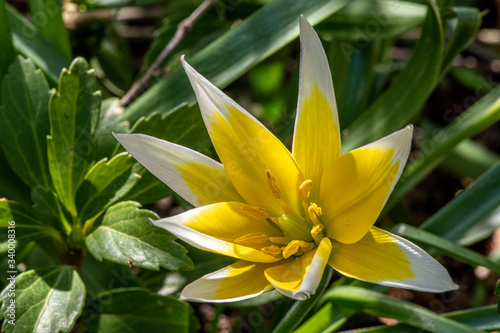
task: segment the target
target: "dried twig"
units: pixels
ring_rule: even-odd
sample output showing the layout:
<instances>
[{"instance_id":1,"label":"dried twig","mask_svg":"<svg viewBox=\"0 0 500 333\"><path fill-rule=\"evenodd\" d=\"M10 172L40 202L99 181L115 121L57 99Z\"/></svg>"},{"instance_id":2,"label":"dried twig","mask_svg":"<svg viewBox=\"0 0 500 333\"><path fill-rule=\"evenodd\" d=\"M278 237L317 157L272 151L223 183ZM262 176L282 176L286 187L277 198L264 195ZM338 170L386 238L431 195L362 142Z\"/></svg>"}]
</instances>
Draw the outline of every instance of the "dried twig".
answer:
<instances>
[{"instance_id":1,"label":"dried twig","mask_svg":"<svg viewBox=\"0 0 500 333\"><path fill-rule=\"evenodd\" d=\"M122 97L121 102L124 107L128 106L128 105L145 91L148 83L155 75L161 65L182 40L187 33L191 30L195 23L211 6L215 4L217 0L205 0L191 15L179 24L175 33L171 40L165 47L160 54L139 81L136 81L128 92Z\"/></svg>"}]
</instances>

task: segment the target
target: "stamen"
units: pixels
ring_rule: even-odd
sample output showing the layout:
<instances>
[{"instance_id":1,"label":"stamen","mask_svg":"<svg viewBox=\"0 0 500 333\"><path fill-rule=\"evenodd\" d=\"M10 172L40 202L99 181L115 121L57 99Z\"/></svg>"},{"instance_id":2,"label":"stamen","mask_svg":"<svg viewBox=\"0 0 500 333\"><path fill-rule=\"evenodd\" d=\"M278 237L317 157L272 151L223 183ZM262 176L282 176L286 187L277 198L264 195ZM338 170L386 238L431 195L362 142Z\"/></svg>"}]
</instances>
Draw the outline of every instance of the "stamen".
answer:
<instances>
[{"instance_id":1,"label":"stamen","mask_svg":"<svg viewBox=\"0 0 500 333\"><path fill-rule=\"evenodd\" d=\"M277 183L275 178L271 174L269 169L266 169L267 181L268 186L273 197L277 199L281 199L282 196L282 192Z\"/></svg>"},{"instance_id":2,"label":"stamen","mask_svg":"<svg viewBox=\"0 0 500 333\"><path fill-rule=\"evenodd\" d=\"M265 254L272 255L272 256L276 256L281 254L282 248L279 247L275 245L270 245L272 246L265 247L260 250Z\"/></svg>"},{"instance_id":3,"label":"stamen","mask_svg":"<svg viewBox=\"0 0 500 333\"><path fill-rule=\"evenodd\" d=\"M320 206L319 208L316 203L311 203L308 209L308 213L309 217L315 226L316 225L320 223L317 218L318 217L322 215L322 211Z\"/></svg>"},{"instance_id":4,"label":"stamen","mask_svg":"<svg viewBox=\"0 0 500 333\"><path fill-rule=\"evenodd\" d=\"M299 250L299 241L295 240L293 241L291 241L282 251L283 257L286 259L293 255L294 254Z\"/></svg>"},{"instance_id":5,"label":"stamen","mask_svg":"<svg viewBox=\"0 0 500 333\"><path fill-rule=\"evenodd\" d=\"M282 253L284 258L286 259L295 254L298 253L299 249L301 249L303 253L307 252L313 249L315 245L314 243L302 241L303 240L292 240L287 246L283 248Z\"/></svg>"},{"instance_id":6,"label":"stamen","mask_svg":"<svg viewBox=\"0 0 500 333\"><path fill-rule=\"evenodd\" d=\"M299 196L304 200L308 198L310 194L310 190L312 186L312 182L310 179L306 179L299 187Z\"/></svg>"},{"instance_id":7,"label":"stamen","mask_svg":"<svg viewBox=\"0 0 500 333\"><path fill-rule=\"evenodd\" d=\"M253 234L248 234L240 237L234 240L235 243L240 244L258 244L263 243L267 240L267 236L261 233L251 233Z\"/></svg>"},{"instance_id":8,"label":"stamen","mask_svg":"<svg viewBox=\"0 0 500 333\"><path fill-rule=\"evenodd\" d=\"M240 211L245 214L251 217L261 220L265 220L269 217L268 213L264 210L259 208L246 205L247 206L244 206L240 207Z\"/></svg>"},{"instance_id":9,"label":"stamen","mask_svg":"<svg viewBox=\"0 0 500 333\"><path fill-rule=\"evenodd\" d=\"M314 226L311 230L311 234L313 237L313 238L320 233L321 233L324 228L324 225L322 224L318 224Z\"/></svg>"}]
</instances>

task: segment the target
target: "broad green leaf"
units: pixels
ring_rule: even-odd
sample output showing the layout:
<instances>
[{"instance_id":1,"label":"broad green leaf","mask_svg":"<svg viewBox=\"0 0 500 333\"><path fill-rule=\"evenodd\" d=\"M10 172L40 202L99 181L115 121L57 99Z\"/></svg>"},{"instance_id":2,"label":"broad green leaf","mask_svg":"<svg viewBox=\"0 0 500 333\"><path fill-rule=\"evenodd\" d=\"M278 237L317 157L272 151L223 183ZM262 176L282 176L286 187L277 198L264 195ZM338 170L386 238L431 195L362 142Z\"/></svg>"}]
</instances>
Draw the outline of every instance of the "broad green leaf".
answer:
<instances>
[{"instance_id":1,"label":"broad green leaf","mask_svg":"<svg viewBox=\"0 0 500 333\"><path fill-rule=\"evenodd\" d=\"M417 305L387 296L377 292L356 287L344 286L340 286L331 289L323 296L323 300L332 301L343 309L350 309L376 316L391 318L395 319L403 323L426 331L439 333L446 332L462 333L482 332L472 327L439 315L429 310Z\"/></svg>"},{"instance_id":2,"label":"broad green leaf","mask_svg":"<svg viewBox=\"0 0 500 333\"><path fill-rule=\"evenodd\" d=\"M117 145L117 140L112 135L113 130L118 133L125 133L129 131L129 123L123 119L123 114L124 110L118 98L107 98L102 101L99 116L98 126L95 133L96 149L96 158L111 157L115 148Z\"/></svg>"},{"instance_id":3,"label":"broad green leaf","mask_svg":"<svg viewBox=\"0 0 500 333\"><path fill-rule=\"evenodd\" d=\"M15 52L12 40L12 35L9 21L5 4L5 0L0 0L0 45L2 45L2 52L0 52L0 90L1 92L2 84L3 80L8 71L10 64L14 61L15 57ZM0 96L0 104L2 100L2 96Z\"/></svg>"},{"instance_id":4,"label":"broad green leaf","mask_svg":"<svg viewBox=\"0 0 500 333\"><path fill-rule=\"evenodd\" d=\"M9 248L9 239L14 238L17 245L17 249L20 251L22 246L26 245L28 242L42 238L42 237L51 236L57 237L57 234L55 230L49 226L42 224L26 207L6 199L0 199L0 253L6 253Z\"/></svg>"},{"instance_id":5,"label":"broad green leaf","mask_svg":"<svg viewBox=\"0 0 500 333\"><path fill-rule=\"evenodd\" d=\"M68 32L65 27L62 16L62 2L55 0L29 0L30 10L33 23L41 34L53 47L66 57L71 58L72 56L71 45Z\"/></svg>"},{"instance_id":6,"label":"broad green leaf","mask_svg":"<svg viewBox=\"0 0 500 333\"><path fill-rule=\"evenodd\" d=\"M71 230L71 220L67 213L62 206L57 195L54 191L41 187L34 187L31 193L31 197L34 204L33 208L35 213L39 216L40 220L44 222L44 225L50 225L68 235Z\"/></svg>"},{"instance_id":7,"label":"broad green leaf","mask_svg":"<svg viewBox=\"0 0 500 333\"><path fill-rule=\"evenodd\" d=\"M500 204L500 164L496 164L470 187L461 193L455 198L430 218L422 225L422 229L454 242L459 242L469 229L490 215Z\"/></svg>"},{"instance_id":8,"label":"broad green leaf","mask_svg":"<svg viewBox=\"0 0 500 333\"><path fill-rule=\"evenodd\" d=\"M323 29L334 36L339 38L358 41L362 41L380 39L398 36L402 33L412 28L419 26L424 21L426 14L426 6L421 4L404 1L381 0L355 0L323 22L320 27L320 31Z\"/></svg>"},{"instance_id":9,"label":"broad green leaf","mask_svg":"<svg viewBox=\"0 0 500 333\"><path fill-rule=\"evenodd\" d=\"M99 262L104 259L125 265L129 265L129 259L134 266L157 270L161 267L171 270L183 270L192 269L192 263L186 254L186 249L174 242L175 237L162 229L152 226L149 220L158 218L155 213L142 209L138 203L128 201L119 203L109 207L102 219L102 223L86 237L86 243L89 251Z\"/></svg>"},{"instance_id":10,"label":"broad green leaf","mask_svg":"<svg viewBox=\"0 0 500 333\"><path fill-rule=\"evenodd\" d=\"M165 115L156 112L146 117L139 119L129 133L140 133L149 135L193 149L208 155L212 154L209 150L212 145L200 114L199 109L196 105L190 105L184 104ZM125 196L123 200L128 200L137 201L144 204L154 202L172 194L173 193L166 185L144 168L138 164L137 173L142 177L130 192Z\"/></svg>"},{"instance_id":11,"label":"broad green leaf","mask_svg":"<svg viewBox=\"0 0 500 333\"><path fill-rule=\"evenodd\" d=\"M31 205L30 196L30 189L17 175L11 168L5 157L3 153L0 148L0 198L9 198L9 199L23 204L27 206Z\"/></svg>"},{"instance_id":12,"label":"broad green leaf","mask_svg":"<svg viewBox=\"0 0 500 333\"><path fill-rule=\"evenodd\" d=\"M441 68L442 60L443 35L441 19L434 1L430 1L427 15L420 38L414 49L411 57L403 70L396 78L388 89L355 121L347 128L348 136L343 143L343 151L349 151L390 133L397 129L404 127L418 113L437 82Z\"/></svg>"},{"instance_id":13,"label":"broad green leaf","mask_svg":"<svg viewBox=\"0 0 500 333\"><path fill-rule=\"evenodd\" d=\"M127 153L122 153L115 156L110 160L106 158L96 163L89 171L85 177L77 193L76 198L78 214L79 218L83 221L92 218L122 198L136 183L140 177L134 170L135 159Z\"/></svg>"},{"instance_id":14,"label":"broad green leaf","mask_svg":"<svg viewBox=\"0 0 500 333\"><path fill-rule=\"evenodd\" d=\"M93 162L93 157L95 146L92 128L93 118L97 112L100 100L100 92L95 92L93 87L95 79L93 70L89 70L86 61L81 58L76 58L68 70L64 69L61 74L58 91L52 94L49 105L50 125L50 136L47 138L49 165L54 187L61 201L68 210L72 216L76 216L75 197L76 192Z\"/></svg>"},{"instance_id":15,"label":"broad green leaf","mask_svg":"<svg viewBox=\"0 0 500 333\"><path fill-rule=\"evenodd\" d=\"M84 304L86 292L85 287L74 267L58 265L27 271L18 275L15 281L15 298L9 291L9 287L5 288L0 296L2 303L0 310L0 316L5 319L2 326L2 331L9 333L66 332L70 331L81 312ZM9 324L9 307L15 299L15 325Z\"/></svg>"},{"instance_id":16,"label":"broad green leaf","mask_svg":"<svg viewBox=\"0 0 500 333\"><path fill-rule=\"evenodd\" d=\"M30 187L41 186L51 188L51 181L48 166L46 137L49 133L49 123L48 106L50 94L48 85L41 71L36 69L31 60L18 56L15 62L11 67L8 74L5 78L3 88L3 105L0 109L0 142L4 153L12 168Z\"/></svg>"},{"instance_id":17,"label":"broad green leaf","mask_svg":"<svg viewBox=\"0 0 500 333\"><path fill-rule=\"evenodd\" d=\"M80 270L80 276L86 287L87 295L95 299L98 294L108 290L123 288L138 287L142 285L138 278L130 268L129 266L121 265L107 261L100 262L90 255L86 255ZM85 316L86 313L95 310L94 304L83 311L82 316Z\"/></svg>"},{"instance_id":18,"label":"broad green leaf","mask_svg":"<svg viewBox=\"0 0 500 333\"><path fill-rule=\"evenodd\" d=\"M32 60L53 82L57 82L62 69L69 66L71 61L55 49L40 33L35 27L13 8L7 5L8 16L11 24L13 38L13 42L15 49L26 57Z\"/></svg>"},{"instance_id":19,"label":"broad green leaf","mask_svg":"<svg viewBox=\"0 0 500 333\"><path fill-rule=\"evenodd\" d=\"M500 264L497 263L490 260L484 256L476 252L458 245L448 240L421 229L405 224L398 224L393 228L393 232L403 237L435 249L450 256L473 266L483 266L495 272L495 273L500 274Z\"/></svg>"},{"instance_id":20,"label":"broad green leaf","mask_svg":"<svg viewBox=\"0 0 500 333\"><path fill-rule=\"evenodd\" d=\"M166 332L187 333L192 331L197 328L192 326L191 310L188 304L179 301L173 297L167 296L161 296L151 292L144 288L124 288L104 292L98 295L96 308L99 310L94 316L90 317L89 330L96 333L151 332Z\"/></svg>"},{"instance_id":21,"label":"broad green leaf","mask_svg":"<svg viewBox=\"0 0 500 333\"><path fill-rule=\"evenodd\" d=\"M217 86L223 88L245 73L253 66L278 50L298 36L299 15L303 14L313 25L321 21L344 6L349 1L345 0L314 0L306 1L284 0L277 0L266 5L246 19L239 25L222 36L193 56L187 55L187 61L198 71ZM144 114L145 110L149 112L155 111L165 114L181 103L194 101L194 93L183 70L179 68L166 77L162 79L134 102L126 111L125 116L131 123Z\"/></svg>"},{"instance_id":22,"label":"broad green leaf","mask_svg":"<svg viewBox=\"0 0 500 333\"><path fill-rule=\"evenodd\" d=\"M423 144L419 156L405 169L388 202L385 209L387 211L390 207L407 193L426 176L442 162L445 157L454 149L459 142L476 134L500 119L500 86L482 98L458 117L454 121Z\"/></svg>"}]
</instances>

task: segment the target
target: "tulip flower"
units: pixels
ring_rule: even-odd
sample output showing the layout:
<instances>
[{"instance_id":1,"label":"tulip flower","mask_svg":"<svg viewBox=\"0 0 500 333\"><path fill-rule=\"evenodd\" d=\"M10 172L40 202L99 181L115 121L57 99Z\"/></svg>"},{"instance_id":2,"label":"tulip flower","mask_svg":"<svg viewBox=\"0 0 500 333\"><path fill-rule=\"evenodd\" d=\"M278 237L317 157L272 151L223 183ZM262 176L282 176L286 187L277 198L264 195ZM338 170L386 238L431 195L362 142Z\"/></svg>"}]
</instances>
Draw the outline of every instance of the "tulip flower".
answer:
<instances>
[{"instance_id":1,"label":"tulip flower","mask_svg":"<svg viewBox=\"0 0 500 333\"><path fill-rule=\"evenodd\" d=\"M342 155L337 110L330 69L319 38L309 23L301 16L300 28L301 52L299 93L292 153L259 121L192 68L182 57L181 61L196 95L204 122L221 163L185 147L141 134L115 134L116 138L130 154L195 208L175 216L153 221L154 225L165 229L184 241L200 249L237 258L236 262L222 269L206 275L186 286L180 299L213 302L223 302L247 299L274 289L293 299L303 300L315 293L327 264L346 276L383 285L432 292L441 292L457 288L445 269L427 253L409 241L373 226L401 174L409 154L413 129L411 125L381 139Z\"/></svg>"}]
</instances>

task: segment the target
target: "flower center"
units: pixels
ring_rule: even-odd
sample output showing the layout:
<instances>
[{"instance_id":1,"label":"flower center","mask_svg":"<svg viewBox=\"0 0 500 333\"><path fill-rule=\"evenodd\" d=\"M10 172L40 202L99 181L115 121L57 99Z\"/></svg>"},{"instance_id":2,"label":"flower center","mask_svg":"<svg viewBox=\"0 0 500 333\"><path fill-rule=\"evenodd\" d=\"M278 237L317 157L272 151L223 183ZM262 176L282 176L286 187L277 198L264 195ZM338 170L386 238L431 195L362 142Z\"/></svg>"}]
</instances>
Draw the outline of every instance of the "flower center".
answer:
<instances>
[{"instance_id":1,"label":"flower center","mask_svg":"<svg viewBox=\"0 0 500 333\"><path fill-rule=\"evenodd\" d=\"M300 185L298 190L305 218L291 211L278 217L272 217L264 210L260 208L248 206L241 207L241 212L247 215L260 220L265 220L282 233L281 237L270 237L262 233L256 233L248 234L237 238L233 241L238 244L252 244L257 245L266 243L271 245L265 246L260 249L263 253L277 257L281 257L287 259L293 256L299 256L317 247L324 236L323 234L324 226L321 222L322 211L320 206L309 200L310 190L313 185L311 180L307 179ZM282 199L282 192L275 178L269 169L266 169L267 184L270 192L275 199ZM286 202L281 204L286 206Z\"/></svg>"}]
</instances>

